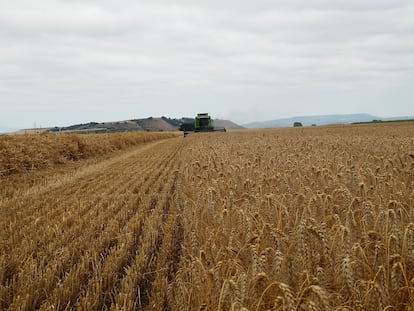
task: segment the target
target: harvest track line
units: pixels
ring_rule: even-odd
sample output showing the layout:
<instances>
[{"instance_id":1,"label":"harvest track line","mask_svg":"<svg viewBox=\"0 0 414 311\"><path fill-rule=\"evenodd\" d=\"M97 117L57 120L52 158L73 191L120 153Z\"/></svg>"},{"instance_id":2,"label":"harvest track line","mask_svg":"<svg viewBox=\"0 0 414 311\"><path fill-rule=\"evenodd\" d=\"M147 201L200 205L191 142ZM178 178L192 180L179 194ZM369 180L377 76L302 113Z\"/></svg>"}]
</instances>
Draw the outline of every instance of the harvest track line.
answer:
<instances>
[{"instance_id":1,"label":"harvest track line","mask_svg":"<svg viewBox=\"0 0 414 311\"><path fill-rule=\"evenodd\" d=\"M62 179L37 185L15 197L2 201L0 207L2 213L0 239L0 260L7 262L1 276L0 309L53 309L61 310L73 307L96 310L116 308L125 303L123 292L127 292L137 307L138 301L137 291L150 287L150 281L144 273L155 269L157 262L155 254L163 243L163 226L172 219L168 215L171 209L169 201L174 190L179 166L179 155L182 139L176 138L147 144L97 163L81 167L74 173ZM142 292L141 308L148 300ZM100 296L101 292L112 294ZM128 283L132 279L137 280L132 284Z\"/></svg>"}]
</instances>

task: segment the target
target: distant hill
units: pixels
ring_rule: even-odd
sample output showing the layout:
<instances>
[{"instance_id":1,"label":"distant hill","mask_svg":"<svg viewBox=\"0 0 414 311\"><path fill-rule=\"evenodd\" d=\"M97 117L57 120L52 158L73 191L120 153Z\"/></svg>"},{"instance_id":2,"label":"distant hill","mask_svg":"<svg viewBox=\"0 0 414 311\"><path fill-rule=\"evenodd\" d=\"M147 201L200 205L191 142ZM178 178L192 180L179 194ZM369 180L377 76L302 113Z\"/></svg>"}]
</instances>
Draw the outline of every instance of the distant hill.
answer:
<instances>
[{"instance_id":1,"label":"distant hill","mask_svg":"<svg viewBox=\"0 0 414 311\"><path fill-rule=\"evenodd\" d=\"M13 128L0 127L0 134L4 134L14 132L18 130L19 129Z\"/></svg>"},{"instance_id":2,"label":"distant hill","mask_svg":"<svg viewBox=\"0 0 414 311\"><path fill-rule=\"evenodd\" d=\"M232 130L245 129L245 127L239 125L229 120L218 119L214 119L213 122L213 126L218 127L224 128L227 130Z\"/></svg>"},{"instance_id":3,"label":"distant hill","mask_svg":"<svg viewBox=\"0 0 414 311\"><path fill-rule=\"evenodd\" d=\"M131 121L134 122L142 129L148 131L176 131L177 127L173 121L172 123L172 119L169 119L165 117L157 118L149 117L151 118L141 119L136 119Z\"/></svg>"},{"instance_id":4,"label":"distant hill","mask_svg":"<svg viewBox=\"0 0 414 311\"><path fill-rule=\"evenodd\" d=\"M84 124L79 124L66 127L55 127L48 130L56 132L86 132L90 133L107 132L141 131L178 131L182 123L194 123L194 118L182 118L178 119L174 118L169 118L162 116L164 117L152 117L140 119L135 119L122 121L106 122L99 123L95 122L91 122ZM227 120L215 119L213 122L214 126L219 127L223 127L228 130L233 129L240 129L244 128L231 121Z\"/></svg>"},{"instance_id":5,"label":"distant hill","mask_svg":"<svg viewBox=\"0 0 414 311\"><path fill-rule=\"evenodd\" d=\"M386 121L405 120L414 119L414 117L402 116L404 117L383 118L376 116L368 114L338 114L334 115L327 115L305 116L301 116L288 118L278 119L267 121L261 122L257 122L245 124L242 126L249 128L261 128L284 127L289 127L293 126L294 122L300 122L303 126L320 125L346 124L357 123L371 122L375 120L378 121Z\"/></svg>"}]
</instances>

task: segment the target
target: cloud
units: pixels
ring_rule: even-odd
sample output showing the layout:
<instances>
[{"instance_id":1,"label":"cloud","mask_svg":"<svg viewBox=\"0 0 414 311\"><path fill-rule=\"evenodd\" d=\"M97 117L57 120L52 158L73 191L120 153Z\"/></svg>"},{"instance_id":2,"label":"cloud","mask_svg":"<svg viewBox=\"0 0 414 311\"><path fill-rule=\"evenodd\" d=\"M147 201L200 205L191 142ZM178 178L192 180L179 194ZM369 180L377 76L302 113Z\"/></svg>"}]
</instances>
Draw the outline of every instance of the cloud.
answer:
<instances>
[{"instance_id":1,"label":"cloud","mask_svg":"<svg viewBox=\"0 0 414 311\"><path fill-rule=\"evenodd\" d=\"M258 0L253 5L251 1L160 1L61 1L41 0L35 1L0 1L0 105L6 106L9 117L12 104L21 107L36 106L33 117L68 123L89 119L154 115L171 113L176 117L210 109L218 114L231 117L237 115L240 122L254 121L248 117L260 119L292 114L309 109L321 113L363 108L374 114L380 105L389 106L393 93L401 102L394 105L394 114L414 114L407 104L414 98L410 85L414 77L414 6L411 1L400 0L302 1L298 0L282 1ZM57 105L69 115L72 109L84 111L71 119L58 118L52 112ZM393 110L383 108L384 112L392 114ZM334 107L332 101L340 103ZM376 96L383 93L382 99Z\"/></svg>"}]
</instances>

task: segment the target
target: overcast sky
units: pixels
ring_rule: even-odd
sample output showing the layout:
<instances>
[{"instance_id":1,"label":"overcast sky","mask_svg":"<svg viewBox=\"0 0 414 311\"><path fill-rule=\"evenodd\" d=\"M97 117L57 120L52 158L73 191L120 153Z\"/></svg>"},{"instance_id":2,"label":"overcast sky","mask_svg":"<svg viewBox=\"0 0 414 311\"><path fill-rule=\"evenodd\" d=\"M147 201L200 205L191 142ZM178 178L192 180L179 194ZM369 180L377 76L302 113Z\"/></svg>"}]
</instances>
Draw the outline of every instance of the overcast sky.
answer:
<instances>
[{"instance_id":1,"label":"overcast sky","mask_svg":"<svg viewBox=\"0 0 414 311\"><path fill-rule=\"evenodd\" d=\"M209 112L213 117L230 119L239 123L274 119L291 116L342 113L369 113L380 116L414 115L414 0L232 0L176 1L99 0L0 0L0 127L62 126L93 121L109 121L162 116L174 117L193 116L198 112Z\"/></svg>"}]
</instances>

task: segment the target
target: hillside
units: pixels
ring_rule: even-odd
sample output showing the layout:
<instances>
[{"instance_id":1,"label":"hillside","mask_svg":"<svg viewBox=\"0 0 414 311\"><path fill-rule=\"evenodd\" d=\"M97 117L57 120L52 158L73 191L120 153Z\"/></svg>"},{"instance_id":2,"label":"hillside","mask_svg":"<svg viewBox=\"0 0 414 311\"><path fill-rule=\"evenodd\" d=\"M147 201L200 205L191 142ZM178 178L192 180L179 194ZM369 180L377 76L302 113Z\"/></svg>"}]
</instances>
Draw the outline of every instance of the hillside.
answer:
<instances>
[{"instance_id":1,"label":"hillside","mask_svg":"<svg viewBox=\"0 0 414 311\"><path fill-rule=\"evenodd\" d=\"M175 131L177 130L177 126L175 126L170 120L169 122L170 119L163 117L159 118L155 118L151 117L150 118L142 119L136 119L131 121L134 122L144 130L149 131Z\"/></svg>"},{"instance_id":2,"label":"hillside","mask_svg":"<svg viewBox=\"0 0 414 311\"><path fill-rule=\"evenodd\" d=\"M216 127L226 128L226 130L234 130L245 129L245 127L239 125L229 120L218 119L214 119L213 124Z\"/></svg>"},{"instance_id":3,"label":"hillside","mask_svg":"<svg viewBox=\"0 0 414 311\"><path fill-rule=\"evenodd\" d=\"M138 131L149 131L153 132L164 131L178 131L182 123L193 123L195 119L189 118L183 118L179 119L173 118L169 118L162 116L164 117L152 117L140 119L98 123L96 122L92 122L84 124L79 124L66 127L56 127L49 130L56 132L86 132L90 133L92 132L96 133L101 132L115 132ZM228 130L237 129L244 129L240 126L229 120L214 119L214 126L219 127L223 127Z\"/></svg>"},{"instance_id":4,"label":"hillside","mask_svg":"<svg viewBox=\"0 0 414 311\"><path fill-rule=\"evenodd\" d=\"M367 122L371 122L374 120L387 121L404 120L413 119L413 117L402 116L400 117L384 118L368 114L336 114L334 115L324 115L306 116L302 116L287 118L278 119L260 122L249 123L242 125L248 128L261 128L284 127L291 127L294 122L301 122L303 126L320 125L345 124Z\"/></svg>"}]
</instances>

